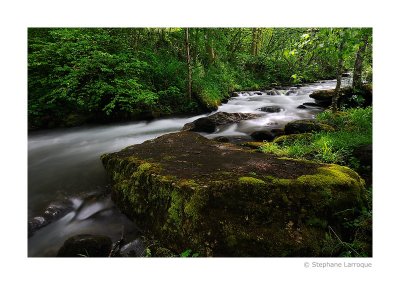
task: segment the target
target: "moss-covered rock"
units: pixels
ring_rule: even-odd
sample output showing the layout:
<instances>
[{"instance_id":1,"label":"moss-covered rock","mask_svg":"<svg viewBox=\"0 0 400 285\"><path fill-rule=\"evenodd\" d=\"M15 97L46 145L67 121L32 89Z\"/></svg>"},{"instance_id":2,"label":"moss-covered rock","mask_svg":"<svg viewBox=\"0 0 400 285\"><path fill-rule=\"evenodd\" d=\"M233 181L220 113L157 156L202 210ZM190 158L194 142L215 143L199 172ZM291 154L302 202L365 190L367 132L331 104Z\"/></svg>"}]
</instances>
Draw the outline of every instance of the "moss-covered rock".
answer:
<instances>
[{"instance_id":1,"label":"moss-covered rock","mask_svg":"<svg viewBox=\"0 0 400 285\"><path fill-rule=\"evenodd\" d=\"M366 107L372 105L372 84L364 84L360 90L354 90L351 86L345 87L340 89L340 96L338 102L340 106L353 107L351 108L358 107ZM316 100L317 104L323 107L329 107L332 103L332 98L335 93L335 89L331 89L327 90L318 90L313 92L310 97Z\"/></svg>"},{"instance_id":2,"label":"moss-covered rock","mask_svg":"<svg viewBox=\"0 0 400 285\"><path fill-rule=\"evenodd\" d=\"M320 123L314 120L297 120L295 121L289 122L285 127L285 134L296 134L307 133L323 131L334 131L334 128L331 126L326 124Z\"/></svg>"},{"instance_id":3,"label":"moss-covered rock","mask_svg":"<svg viewBox=\"0 0 400 285\"><path fill-rule=\"evenodd\" d=\"M328 225L340 233L344 219L349 219L351 214L361 209L364 202L364 181L353 171L343 166L319 164L307 161L278 158L274 156L250 151L234 145L218 143L191 132L181 132L162 136L139 145L130 146L119 152L101 156L103 163L114 183L112 196L117 205L145 231L146 235L157 240L164 246L177 254L189 248L203 256L321 256L324 240ZM165 161L166 156L175 157ZM347 209L353 209L351 213Z\"/></svg>"},{"instance_id":4,"label":"moss-covered rock","mask_svg":"<svg viewBox=\"0 0 400 285\"><path fill-rule=\"evenodd\" d=\"M303 133L299 134L293 134L285 135L278 137L273 140L273 142L280 145L288 143L291 143L298 140L302 140L311 141L312 135L311 133Z\"/></svg>"}]
</instances>

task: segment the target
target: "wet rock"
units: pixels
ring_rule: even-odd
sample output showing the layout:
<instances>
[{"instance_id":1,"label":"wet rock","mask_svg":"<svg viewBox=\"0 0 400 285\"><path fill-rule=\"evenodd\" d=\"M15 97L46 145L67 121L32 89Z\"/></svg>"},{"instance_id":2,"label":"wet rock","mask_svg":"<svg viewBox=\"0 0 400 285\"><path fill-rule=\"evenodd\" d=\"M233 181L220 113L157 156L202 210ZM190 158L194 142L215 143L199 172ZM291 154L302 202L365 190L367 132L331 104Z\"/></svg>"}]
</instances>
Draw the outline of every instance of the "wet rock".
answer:
<instances>
[{"instance_id":1,"label":"wet rock","mask_svg":"<svg viewBox=\"0 0 400 285\"><path fill-rule=\"evenodd\" d=\"M202 132L211 133L216 131L217 126L235 123L240 122L238 121L253 119L262 116L258 114L246 113L234 113L218 112L214 114L207 117L200 118L190 123L185 124L181 131L189 131Z\"/></svg>"},{"instance_id":2,"label":"wet rock","mask_svg":"<svg viewBox=\"0 0 400 285\"><path fill-rule=\"evenodd\" d=\"M287 96L292 95L297 93L297 91L293 89L288 90L285 94Z\"/></svg>"},{"instance_id":3,"label":"wet rock","mask_svg":"<svg viewBox=\"0 0 400 285\"><path fill-rule=\"evenodd\" d=\"M285 126L284 131L285 129L285 134L295 134L306 133L322 131L334 131L334 128L331 126L317 122L313 120L298 120L296 121L290 122Z\"/></svg>"},{"instance_id":4,"label":"wet rock","mask_svg":"<svg viewBox=\"0 0 400 285\"><path fill-rule=\"evenodd\" d=\"M275 136L272 132L268 131L256 131L252 133L250 135L254 140L259 141L272 141L275 137Z\"/></svg>"},{"instance_id":5,"label":"wet rock","mask_svg":"<svg viewBox=\"0 0 400 285\"><path fill-rule=\"evenodd\" d=\"M272 133L276 136L275 137L281 136L285 134L284 129L272 129L271 132Z\"/></svg>"},{"instance_id":6,"label":"wet rock","mask_svg":"<svg viewBox=\"0 0 400 285\"><path fill-rule=\"evenodd\" d=\"M275 89L270 90L266 91L266 94L269 95L273 96L278 95L282 95Z\"/></svg>"},{"instance_id":7,"label":"wet rock","mask_svg":"<svg viewBox=\"0 0 400 285\"><path fill-rule=\"evenodd\" d=\"M99 235L81 234L68 238L58 252L57 256L60 257L108 257L111 251L112 247L112 242L110 238L106 236Z\"/></svg>"},{"instance_id":8,"label":"wet rock","mask_svg":"<svg viewBox=\"0 0 400 285\"><path fill-rule=\"evenodd\" d=\"M278 106L264 106L266 107L262 107L257 110L259 110L264 112L273 113L280 112L284 110L284 109Z\"/></svg>"},{"instance_id":9,"label":"wet rock","mask_svg":"<svg viewBox=\"0 0 400 285\"><path fill-rule=\"evenodd\" d=\"M306 102L302 104L307 107L316 107L318 108L322 107L320 104L312 102Z\"/></svg>"},{"instance_id":10,"label":"wet rock","mask_svg":"<svg viewBox=\"0 0 400 285\"><path fill-rule=\"evenodd\" d=\"M307 107L303 105L300 105L296 108L299 109L307 109Z\"/></svg>"},{"instance_id":11,"label":"wet rock","mask_svg":"<svg viewBox=\"0 0 400 285\"><path fill-rule=\"evenodd\" d=\"M280 158L273 155L250 151L235 145L219 143L192 132L179 132L161 136L137 145L130 146L117 153L103 155L101 159L114 184L112 197L118 207L140 226L145 235L153 238L176 254L189 248L202 256L324 256L325 237L329 232L327 225L333 228L341 235L342 224L346 222L335 213L353 209L360 211L364 205L365 190L363 181L357 173L346 167L335 165ZM174 160L162 160L166 155L174 156Z\"/></svg>"},{"instance_id":12,"label":"wet rock","mask_svg":"<svg viewBox=\"0 0 400 285\"><path fill-rule=\"evenodd\" d=\"M239 93L237 92L232 92L231 95L231 97L239 97Z\"/></svg>"},{"instance_id":13,"label":"wet rock","mask_svg":"<svg viewBox=\"0 0 400 285\"><path fill-rule=\"evenodd\" d=\"M335 93L335 89L331 89L327 90L320 90L314 91L311 95L310 93L310 98L311 98L315 99L317 104L325 108L325 107L329 107L332 103L332 98ZM345 87L340 89L340 97L342 101L345 98L353 95L353 91L351 87Z\"/></svg>"},{"instance_id":14,"label":"wet rock","mask_svg":"<svg viewBox=\"0 0 400 285\"><path fill-rule=\"evenodd\" d=\"M202 132L211 133L215 131L217 126L215 122L207 117L203 117L205 118L200 118L196 120L193 122L185 124L183 128L182 127L182 131L193 131Z\"/></svg>"},{"instance_id":15,"label":"wet rock","mask_svg":"<svg viewBox=\"0 0 400 285\"><path fill-rule=\"evenodd\" d=\"M120 255L123 257L140 257L144 256L145 252L145 248L146 249L143 243L140 239L136 239L133 241L128 243L121 247L120 251Z\"/></svg>"},{"instance_id":16,"label":"wet rock","mask_svg":"<svg viewBox=\"0 0 400 285\"><path fill-rule=\"evenodd\" d=\"M46 208L44 212L44 216L47 220L52 221L56 219L60 218L69 212L73 210L73 205L72 201L68 199L64 199L64 200L53 202Z\"/></svg>"},{"instance_id":17,"label":"wet rock","mask_svg":"<svg viewBox=\"0 0 400 285\"><path fill-rule=\"evenodd\" d=\"M257 91L252 93L255 95L260 95L264 94L260 91Z\"/></svg>"},{"instance_id":18,"label":"wet rock","mask_svg":"<svg viewBox=\"0 0 400 285\"><path fill-rule=\"evenodd\" d=\"M33 235L34 233L41 228L49 224L49 221L45 219L45 218L41 216L38 216L33 218L28 221L28 237L34 236Z\"/></svg>"},{"instance_id":19,"label":"wet rock","mask_svg":"<svg viewBox=\"0 0 400 285\"><path fill-rule=\"evenodd\" d=\"M46 226L52 222L61 218L74 209L74 206L71 200L67 199L62 200L53 202L46 207L41 216L37 216L32 218L28 220L28 237L31 237L38 230L45 226Z\"/></svg>"},{"instance_id":20,"label":"wet rock","mask_svg":"<svg viewBox=\"0 0 400 285\"><path fill-rule=\"evenodd\" d=\"M351 77L351 73L347 72L346 73L342 73L342 77L345 78Z\"/></svg>"},{"instance_id":21,"label":"wet rock","mask_svg":"<svg viewBox=\"0 0 400 285\"><path fill-rule=\"evenodd\" d=\"M218 142L222 142L224 143L229 142L229 138L224 136L217 136L219 137L214 137L216 138L212 139Z\"/></svg>"}]
</instances>

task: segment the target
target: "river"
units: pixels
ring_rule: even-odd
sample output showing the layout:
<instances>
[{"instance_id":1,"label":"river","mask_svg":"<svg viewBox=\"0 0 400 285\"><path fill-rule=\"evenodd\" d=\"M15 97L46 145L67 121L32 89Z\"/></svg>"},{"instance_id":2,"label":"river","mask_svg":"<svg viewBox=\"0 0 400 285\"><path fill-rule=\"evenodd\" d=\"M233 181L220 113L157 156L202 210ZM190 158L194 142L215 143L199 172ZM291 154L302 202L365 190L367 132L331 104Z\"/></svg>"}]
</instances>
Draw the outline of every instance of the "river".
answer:
<instances>
[{"instance_id":1,"label":"river","mask_svg":"<svg viewBox=\"0 0 400 285\"><path fill-rule=\"evenodd\" d=\"M117 210L108 193L110 188L108 179L99 158L101 154L116 151L133 144L138 144L164 134L179 131L185 124L208 114L198 116L182 118L171 118L154 120L149 122L143 121L120 124L113 124L98 126L86 126L67 129L50 130L33 132L28 135L28 219L42 215L47 206L54 202L67 200L71 203L67 214L35 232L33 236L28 239L28 256L32 257L49 256L55 256L57 251L68 237L81 233L107 235L114 241L119 239L123 231L126 238L133 240L139 233L135 225ZM239 92L238 96L230 99L227 103L220 106L217 112L226 112L261 113L262 117L222 127L212 134L202 134L209 138L220 136L248 138L253 131L283 127L289 121L312 118L323 109L310 107L306 109L299 109L298 106L306 102L315 102L309 96L314 90L331 89L335 87L336 80L328 80L298 87L284 88L273 90L274 95L269 95L265 92L253 91ZM273 113L262 112L258 109L266 106L279 106L283 110Z\"/></svg>"}]
</instances>

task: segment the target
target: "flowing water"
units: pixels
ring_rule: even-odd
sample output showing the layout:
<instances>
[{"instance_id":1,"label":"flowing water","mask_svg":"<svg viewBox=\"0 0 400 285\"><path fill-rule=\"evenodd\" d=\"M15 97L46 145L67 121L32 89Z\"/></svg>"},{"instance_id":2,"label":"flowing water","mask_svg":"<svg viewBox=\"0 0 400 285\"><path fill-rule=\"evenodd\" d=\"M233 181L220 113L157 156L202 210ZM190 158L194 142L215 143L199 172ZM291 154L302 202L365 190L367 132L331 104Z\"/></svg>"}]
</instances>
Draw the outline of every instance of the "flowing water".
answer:
<instances>
[{"instance_id":1,"label":"flowing water","mask_svg":"<svg viewBox=\"0 0 400 285\"><path fill-rule=\"evenodd\" d=\"M58 249L67 238L74 235L83 233L108 235L114 242L120 238L123 230L125 237L133 239L138 234L136 226L122 214L118 210L111 200L109 195L103 195L109 187L109 181L99 158L101 154L116 151L133 144L138 144L167 133L179 131L183 125L208 114L185 118L172 118L155 120L150 122L145 121L101 126L80 127L68 129L34 132L28 136L28 218L42 215L46 208L55 201L67 201L68 206L67 214L35 232L33 236L28 239L28 256L54 256ZM253 131L283 127L287 122L295 120L312 118L322 109L316 108L299 109L298 106L306 102L315 102L309 96L314 90L331 89L335 87L336 81L330 80L304 86L273 90L274 95L269 95L265 92L253 91L240 92L238 97L231 98L227 103L220 106L217 112L239 112L264 114L260 118L245 121L220 128L213 134L203 134L209 138L220 136L248 138ZM263 112L258 109L266 106L278 106L283 110L274 113Z\"/></svg>"}]
</instances>

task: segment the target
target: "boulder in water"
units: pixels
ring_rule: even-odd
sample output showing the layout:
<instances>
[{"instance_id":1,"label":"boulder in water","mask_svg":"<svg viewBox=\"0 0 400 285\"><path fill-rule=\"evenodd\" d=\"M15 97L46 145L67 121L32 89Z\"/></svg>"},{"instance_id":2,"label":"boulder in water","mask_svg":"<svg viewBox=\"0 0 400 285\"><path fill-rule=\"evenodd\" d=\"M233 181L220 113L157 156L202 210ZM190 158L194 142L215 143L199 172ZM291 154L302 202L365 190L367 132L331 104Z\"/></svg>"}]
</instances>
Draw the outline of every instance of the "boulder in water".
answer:
<instances>
[{"instance_id":1,"label":"boulder in water","mask_svg":"<svg viewBox=\"0 0 400 285\"><path fill-rule=\"evenodd\" d=\"M28 237L31 237L36 231L50 223L50 222L43 217L41 216L37 216L28 220Z\"/></svg>"},{"instance_id":2,"label":"boulder in water","mask_svg":"<svg viewBox=\"0 0 400 285\"><path fill-rule=\"evenodd\" d=\"M306 102L302 104L307 107L316 107L318 108L322 107L320 104L313 102Z\"/></svg>"},{"instance_id":3,"label":"boulder in water","mask_svg":"<svg viewBox=\"0 0 400 285\"><path fill-rule=\"evenodd\" d=\"M259 141L272 141L275 137L275 136L272 132L265 130L263 131L256 131L250 134L252 135L250 135L254 140Z\"/></svg>"},{"instance_id":4,"label":"boulder in water","mask_svg":"<svg viewBox=\"0 0 400 285\"><path fill-rule=\"evenodd\" d=\"M256 152L233 145L219 143L192 132L179 132L162 136L137 145L130 146L119 152L103 155L101 159L114 184L112 197L118 207L139 225L143 230L145 235L153 237L162 246L177 254L189 248L203 256L327 256L325 238L329 231L328 225L340 235L345 229L342 225L353 217L354 212L349 210L360 211L364 205L364 183L357 173L346 167L342 166L281 158L271 155ZM174 156L173 160L164 160L164 156Z\"/></svg>"},{"instance_id":5,"label":"boulder in water","mask_svg":"<svg viewBox=\"0 0 400 285\"><path fill-rule=\"evenodd\" d=\"M275 113L283 111L284 109L279 106L265 106L258 109L261 111L271 113Z\"/></svg>"},{"instance_id":6,"label":"boulder in water","mask_svg":"<svg viewBox=\"0 0 400 285\"><path fill-rule=\"evenodd\" d=\"M265 92L267 93L265 94L273 96L278 95L280 95L279 91L276 90L276 89L272 89Z\"/></svg>"},{"instance_id":7,"label":"boulder in water","mask_svg":"<svg viewBox=\"0 0 400 285\"><path fill-rule=\"evenodd\" d=\"M60 257L108 257L111 251L112 247L112 242L110 238L106 236L99 235L81 234L68 238L58 252L57 256Z\"/></svg>"},{"instance_id":8,"label":"boulder in water","mask_svg":"<svg viewBox=\"0 0 400 285\"><path fill-rule=\"evenodd\" d=\"M182 129L182 131L189 131L202 132L211 133L215 131L217 126L235 123L239 122L239 121L252 119L260 117L260 114L244 113L234 113L218 112L214 114L207 117L200 118L190 123L185 124Z\"/></svg>"},{"instance_id":9,"label":"boulder in water","mask_svg":"<svg viewBox=\"0 0 400 285\"><path fill-rule=\"evenodd\" d=\"M28 220L28 237L31 237L38 230L45 226L46 226L52 222L61 218L73 210L73 204L71 200L67 199L62 200L53 202L48 205L40 216L34 217Z\"/></svg>"}]
</instances>

